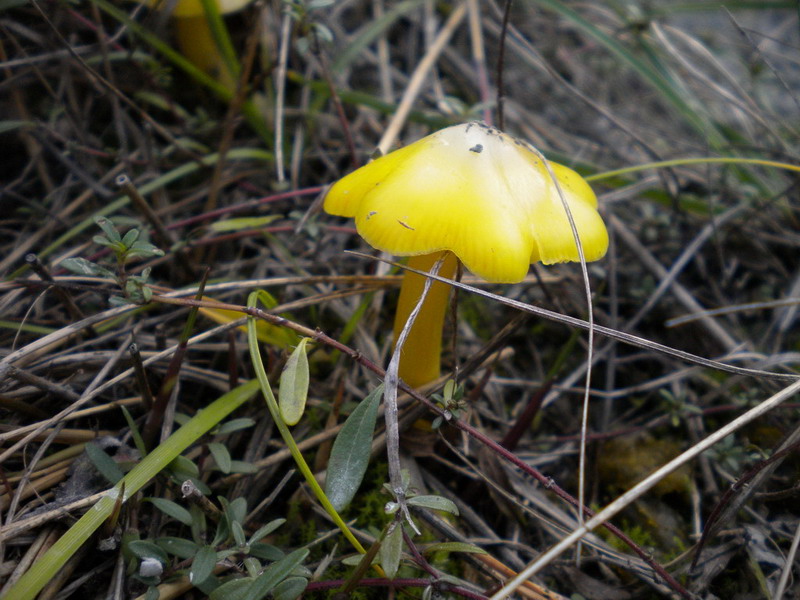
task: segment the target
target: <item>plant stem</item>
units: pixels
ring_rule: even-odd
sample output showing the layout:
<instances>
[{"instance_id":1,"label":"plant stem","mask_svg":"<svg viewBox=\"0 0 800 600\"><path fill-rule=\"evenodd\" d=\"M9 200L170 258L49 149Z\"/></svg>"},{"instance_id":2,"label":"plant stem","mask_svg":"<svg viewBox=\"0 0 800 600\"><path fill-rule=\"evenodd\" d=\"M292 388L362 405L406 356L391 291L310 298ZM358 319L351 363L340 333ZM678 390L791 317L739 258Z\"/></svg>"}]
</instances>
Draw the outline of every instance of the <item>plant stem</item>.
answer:
<instances>
[{"instance_id":1,"label":"plant stem","mask_svg":"<svg viewBox=\"0 0 800 600\"><path fill-rule=\"evenodd\" d=\"M402 347L398 374L400 378L410 386L416 388L438 378L440 371L443 323L448 306L448 298L451 290L450 286L438 281L434 281ZM395 317L394 330L394 338L396 344L412 310L416 307L428 278L410 271L405 271ZM412 257L408 260L408 266L427 273L441 257L447 254L439 270L439 276L453 280L459 260L451 253L437 252L430 254Z\"/></svg>"}]
</instances>

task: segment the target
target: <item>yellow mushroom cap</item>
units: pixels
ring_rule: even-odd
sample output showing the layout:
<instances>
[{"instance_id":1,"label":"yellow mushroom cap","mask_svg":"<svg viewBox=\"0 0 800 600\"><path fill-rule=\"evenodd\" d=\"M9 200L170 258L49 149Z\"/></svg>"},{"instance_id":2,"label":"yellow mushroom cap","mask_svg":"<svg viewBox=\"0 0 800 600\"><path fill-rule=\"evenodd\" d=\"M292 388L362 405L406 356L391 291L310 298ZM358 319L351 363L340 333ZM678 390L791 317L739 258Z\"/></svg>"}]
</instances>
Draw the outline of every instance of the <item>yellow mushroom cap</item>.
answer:
<instances>
[{"instance_id":1,"label":"yellow mushroom cap","mask_svg":"<svg viewBox=\"0 0 800 600\"><path fill-rule=\"evenodd\" d=\"M532 262L540 261L546 264L580 260L568 218L554 183L540 156L525 143L482 123L467 123L446 128L375 160L341 179L331 187L324 200L324 209L330 214L355 218L357 231L373 247L401 256L426 254L443 250L451 250L473 274L492 282L518 282L524 278ZM597 197L582 177L567 167L551 162L550 166L565 197L578 231L586 261L596 260L605 255L609 235L597 210Z\"/></svg>"},{"instance_id":2,"label":"yellow mushroom cap","mask_svg":"<svg viewBox=\"0 0 800 600\"><path fill-rule=\"evenodd\" d=\"M197 17L205 15L205 11L201 0L177 0L173 2L172 0L145 0L141 3L160 10L170 10L170 16L178 18ZM226 14L235 12L240 10L249 4L253 0L217 0L217 4L220 14Z\"/></svg>"}]
</instances>

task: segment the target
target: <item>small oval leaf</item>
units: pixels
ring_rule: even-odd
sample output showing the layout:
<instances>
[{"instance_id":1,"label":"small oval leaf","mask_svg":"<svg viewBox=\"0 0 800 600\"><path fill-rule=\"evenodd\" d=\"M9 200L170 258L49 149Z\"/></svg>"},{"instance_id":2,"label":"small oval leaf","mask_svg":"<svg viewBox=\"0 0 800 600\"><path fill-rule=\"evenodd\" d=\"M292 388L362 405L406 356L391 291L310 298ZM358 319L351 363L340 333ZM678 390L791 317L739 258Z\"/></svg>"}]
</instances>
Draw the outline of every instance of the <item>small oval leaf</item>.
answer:
<instances>
[{"instance_id":1,"label":"small oval leaf","mask_svg":"<svg viewBox=\"0 0 800 600\"><path fill-rule=\"evenodd\" d=\"M61 261L59 265L78 275L105 277L113 279L115 276L111 271L83 258L78 257L74 258L67 258Z\"/></svg>"},{"instance_id":2,"label":"small oval leaf","mask_svg":"<svg viewBox=\"0 0 800 600\"><path fill-rule=\"evenodd\" d=\"M444 552L448 553L455 552L478 554L487 554L487 551L473 544L464 542L443 542L429 545L423 549L423 554L428 556L434 553Z\"/></svg>"},{"instance_id":3,"label":"small oval leaf","mask_svg":"<svg viewBox=\"0 0 800 600\"><path fill-rule=\"evenodd\" d=\"M251 427L255 425L255 419L244 417L246 418L239 418L228 421L219 426L215 433L220 436Z\"/></svg>"},{"instance_id":4,"label":"small oval leaf","mask_svg":"<svg viewBox=\"0 0 800 600\"><path fill-rule=\"evenodd\" d=\"M157 545L147 540L133 540L127 544L127 551L134 556L141 559L150 558L155 558L168 565L169 560L165 551Z\"/></svg>"},{"instance_id":5,"label":"small oval leaf","mask_svg":"<svg viewBox=\"0 0 800 600\"><path fill-rule=\"evenodd\" d=\"M395 522L394 526L390 532L383 540L379 551L380 563L388 578L393 579L397 573L399 567L403 543L402 530L402 526L399 522Z\"/></svg>"},{"instance_id":6,"label":"small oval leaf","mask_svg":"<svg viewBox=\"0 0 800 600\"><path fill-rule=\"evenodd\" d=\"M253 584L253 578L249 577L233 579L222 584L209 594L209 600L243 600L248 597L247 595Z\"/></svg>"},{"instance_id":7,"label":"small oval leaf","mask_svg":"<svg viewBox=\"0 0 800 600\"><path fill-rule=\"evenodd\" d=\"M228 232L239 231L249 229L255 229L264 227L282 217L282 215L270 215L259 217L245 217L228 219L214 222L209 225L210 230L217 232Z\"/></svg>"},{"instance_id":8,"label":"small oval leaf","mask_svg":"<svg viewBox=\"0 0 800 600\"><path fill-rule=\"evenodd\" d=\"M256 579L248 595L248 600L252 600L263 598L265 594L273 589L288 577L296 567L302 563L309 553L309 549L298 549L285 556L265 569L263 573Z\"/></svg>"},{"instance_id":9,"label":"small oval leaf","mask_svg":"<svg viewBox=\"0 0 800 600\"><path fill-rule=\"evenodd\" d=\"M341 511L348 505L356 493L367 470L371 448L371 443L377 418L378 410L384 387L380 385L367 396L350 414L334 442L328 464L325 493L336 510Z\"/></svg>"},{"instance_id":10,"label":"small oval leaf","mask_svg":"<svg viewBox=\"0 0 800 600\"><path fill-rule=\"evenodd\" d=\"M459 513L457 506L450 500L441 496L429 495L409 497L406 501L409 506L415 506L447 512L457 516Z\"/></svg>"},{"instance_id":11,"label":"small oval leaf","mask_svg":"<svg viewBox=\"0 0 800 600\"><path fill-rule=\"evenodd\" d=\"M261 527L255 532L251 536L248 543L252 545L260 541L273 532L286 522L286 518L278 518L273 520Z\"/></svg>"},{"instance_id":12,"label":"small oval leaf","mask_svg":"<svg viewBox=\"0 0 800 600\"><path fill-rule=\"evenodd\" d=\"M231 457L227 448L224 444L217 442L210 442L207 446L217 465L222 472L228 474L231 470Z\"/></svg>"},{"instance_id":13,"label":"small oval leaf","mask_svg":"<svg viewBox=\"0 0 800 600\"><path fill-rule=\"evenodd\" d=\"M304 577L291 577L279 584L274 590L272 595L274 600L294 600L300 596L305 590L309 582Z\"/></svg>"},{"instance_id":14,"label":"small oval leaf","mask_svg":"<svg viewBox=\"0 0 800 600\"><path fill-rule=\"evenodd\" d=\"M216 564L217 554L212 546L202 546L195 556L189 574L189 582L196 586L201 584L212 575Z\"/></svg>"},{"instance_id":15,"label":"small oval leaf","mask_svg":"<svg viewBox=\"0 0 800 600\"><path fill-rule=\"evenodd\" d=\"M117 464L100 446L93 442L89 442L84 446L84 451L93 465L101 475L113 485L119 482L124 476L124 474Z\"/></svg>"},{"instance_id":16,"label":"small oval leaf","mask_svg":"<svg viewBox=\"0 0 800 600\"><path fill-rule=\"evenodd\" d=\"M154 539L155 543L169 554L177 557L183 559L191 558L197 554L199 546L193 541L178 537L168 536Z\"/></svg>"},{"instance_id":17,"label":"small oval leaf","mask_svg":"<svg viewBox=\"0 0 800 600\"><path fill-rule=\"evenodd\" d=\"M162 498L152 497L146 499L162 512L187 526L191 526L192 522L192 518L190 512L185 508L172 501Z\"/></svg>"},{"instance_id":18,"label":"small oval leaf","mask_svg":"<svg viewBox=\"0 0 800 600\"><path fill-rule=\"evenodd\" d=\"M305 409L309 384L309 370L306 349L306 345L310 338L302 338L289 358L281 375L278 400L281 416L286 424L292 426L299 422Z\"/></svg>"}]
</instances>

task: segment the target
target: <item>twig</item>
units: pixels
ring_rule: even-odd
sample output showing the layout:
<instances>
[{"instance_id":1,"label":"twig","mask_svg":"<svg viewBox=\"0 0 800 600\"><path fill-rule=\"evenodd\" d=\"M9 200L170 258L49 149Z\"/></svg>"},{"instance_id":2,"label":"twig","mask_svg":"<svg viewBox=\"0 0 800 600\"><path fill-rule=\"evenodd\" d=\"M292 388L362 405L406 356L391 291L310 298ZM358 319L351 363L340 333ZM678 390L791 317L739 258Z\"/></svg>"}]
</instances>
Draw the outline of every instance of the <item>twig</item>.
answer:
<instances>
[{"instance_id":1,"label":"twig","mask_svg":"<svg viewBox=\"0 0 800 600\"><path fill-rule=\"evenodd\" d=\"M510 11L513 0L506 0L504 10L499 41L497 65L497 114L498 128L503 131L505 126L504 111L505 94L504 83L504 68L506 40L508 33Z\"/></svg>"}]
</instances>

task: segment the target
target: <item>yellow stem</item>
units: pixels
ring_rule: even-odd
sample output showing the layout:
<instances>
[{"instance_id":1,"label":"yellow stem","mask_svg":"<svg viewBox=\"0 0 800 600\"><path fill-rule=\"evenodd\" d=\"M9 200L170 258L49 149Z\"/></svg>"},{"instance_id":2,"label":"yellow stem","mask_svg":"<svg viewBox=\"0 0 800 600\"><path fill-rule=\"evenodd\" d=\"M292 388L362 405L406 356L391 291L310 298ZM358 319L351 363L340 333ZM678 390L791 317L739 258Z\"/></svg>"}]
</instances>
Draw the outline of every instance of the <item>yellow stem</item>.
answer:
<instances>
[{"instance_id":1,"label":"yellow stem","mask_svg":"<svg viewBox=\"0 0 800 600\"><path fill-rule=\"evenodd\" d=\"M175 17L175 34L178 46L182 54L197 67L210 75L231 90L235 90L235 82L218 48L205 14L193 17Z\"/></svg>"},{"instance_id":2,"label":"yellow stem","mask_svg":"<svg viewBox=\"0 0 800 600\"><path fill-rule=\"evenodd\" d=\"M403 346L399 368L399 375L409 386L418 387L439 377L440 371L442 336L444 318L447 311L450 286L440 282L434 281L423 305ZM418 302L427 278L407 271L404 276L398 301L394 327L394 339L397 340L411 312ZM411 257L408 262L408 266L423 271L428 271L442 255L443 251L430 254ZM456 272L458 261L454 254L448 252L444 262L439 271L440 276L452 279Z\"/></svg>"}]
</instances>

